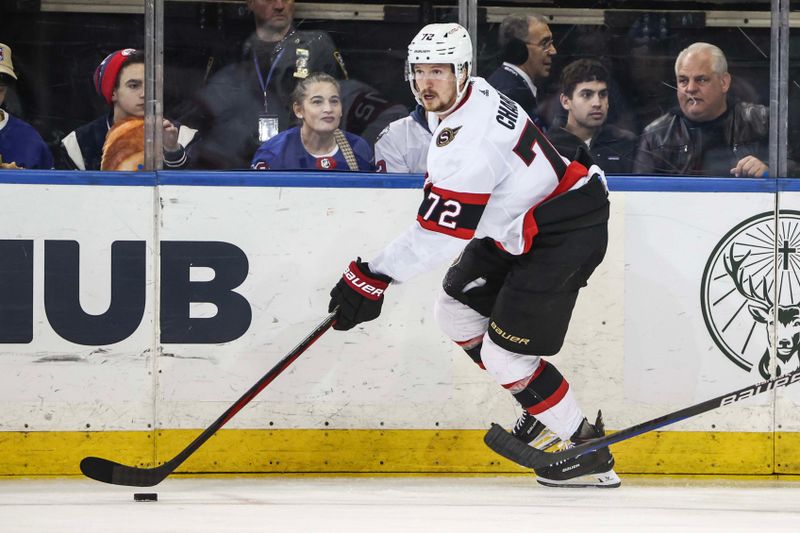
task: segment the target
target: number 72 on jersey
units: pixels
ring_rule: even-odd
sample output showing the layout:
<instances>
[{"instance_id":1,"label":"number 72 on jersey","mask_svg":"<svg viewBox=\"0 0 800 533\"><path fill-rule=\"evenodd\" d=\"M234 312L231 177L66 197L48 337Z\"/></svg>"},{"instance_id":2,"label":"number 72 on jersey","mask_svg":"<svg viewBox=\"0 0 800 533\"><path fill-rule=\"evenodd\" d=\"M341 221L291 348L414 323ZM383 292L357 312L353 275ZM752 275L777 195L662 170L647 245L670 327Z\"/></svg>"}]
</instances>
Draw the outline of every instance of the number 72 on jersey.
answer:
<instances>
[{"instance_id":1,"label":"number 72 on jersey","mask_svg":"<svg viewBox=\"0 0 800 533\"><path fill-rule=\"evenodd\" d=\"M433 231L464 239L471 239L474 234L490 195L481 193L466 193L439 188L429 184L425 189L425 195L418 212L417 221L423 228Z\"/></svg>"}]
</instances>

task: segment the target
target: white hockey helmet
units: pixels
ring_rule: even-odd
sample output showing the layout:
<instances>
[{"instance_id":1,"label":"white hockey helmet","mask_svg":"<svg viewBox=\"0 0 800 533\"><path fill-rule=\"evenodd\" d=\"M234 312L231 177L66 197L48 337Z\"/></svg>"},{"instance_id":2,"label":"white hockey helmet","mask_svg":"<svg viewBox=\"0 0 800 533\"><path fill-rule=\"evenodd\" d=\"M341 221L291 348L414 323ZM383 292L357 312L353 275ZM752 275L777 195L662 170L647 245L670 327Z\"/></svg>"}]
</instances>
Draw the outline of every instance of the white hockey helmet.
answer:
<instances>
[{"instance_id":1,"label":"white hockey helmet","mask_svg":"<svg viewBox=\"0 0 800 533\"><path fill-rule=\"evenodd\" d=\"M410 43L408 49L408 57L406 65L406 77L409 82L412 91L418 103L422 104L419 93L414 80L414 64L453 64L456 81L456 97L455 102L448 112L454 108L464 97L471 76L473 51L470 35L464 27L456 23L436 23L424 26ZM466 81L463 85L459 84L459 76L463 71L466 75Z\"/></svg>"}]
</instances>

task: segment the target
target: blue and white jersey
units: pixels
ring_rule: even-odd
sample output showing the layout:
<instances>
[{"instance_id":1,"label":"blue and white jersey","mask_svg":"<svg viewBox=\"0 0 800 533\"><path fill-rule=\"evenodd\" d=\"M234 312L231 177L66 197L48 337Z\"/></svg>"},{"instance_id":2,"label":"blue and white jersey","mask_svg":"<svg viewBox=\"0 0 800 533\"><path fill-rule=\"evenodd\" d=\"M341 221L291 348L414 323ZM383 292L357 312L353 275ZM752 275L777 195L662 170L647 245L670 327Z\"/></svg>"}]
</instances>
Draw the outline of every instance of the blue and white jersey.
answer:
<instances>
[{"instance_id":1,"label":"blue and white jersey","mask_svg":"<svg viewBox=\"0 0 800 533\"><path fill-rule=\"evenodd\" d=\"M4 116L0 123L0 159L5 163L14 163L21 168L32 169L53 169L53 158L49 149L37 131L30 125L4 111Z\"/></svg>"},{"instance_id":2,"label":"blue and white jersey","mask_svg":"<svg viewBox=\"0 0 800 533\"><path fill-rule=\"evenodd\" d=\"M251 163L251 168L255 170L327 170L346 171L350 170L344 156L338 146L329 154L318 156L308 153L302 143L300 135L300 127L295 127L284 131L263 143L254 156ZM343 132L351 146L360 171L373 171L374 167L372 150L367 142L359 136L347 132Z\"/></svg>"}]
</instances>

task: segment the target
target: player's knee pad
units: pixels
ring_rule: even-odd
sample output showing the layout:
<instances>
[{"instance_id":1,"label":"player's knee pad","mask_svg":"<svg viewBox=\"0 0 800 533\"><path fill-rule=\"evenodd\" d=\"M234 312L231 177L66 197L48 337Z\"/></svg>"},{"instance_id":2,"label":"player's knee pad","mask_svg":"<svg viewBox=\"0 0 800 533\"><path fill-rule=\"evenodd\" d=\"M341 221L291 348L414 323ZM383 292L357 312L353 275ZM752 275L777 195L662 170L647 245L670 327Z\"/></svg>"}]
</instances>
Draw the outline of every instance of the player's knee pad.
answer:
<instances>
[{"instance_id":1,"label":"player's knee pad","mask_svg":"<svg viewBox=\"0 0 800 533\"><path fill-rule=\"evenodd\" d=\"M434 317L441 330L451 339L459 343L483 336L486 331L488 319L466 305L456 300L440 289L437 295L434 306Z\"/></svg>"},{"instance_id":2,"label":"player's knee pad","mask_svg":"<svg viewBox=\"0 0 800 533\"><path fill-rule=\"evenodd\" d=\"M499 291L503 284L510 264L510 255L499 250L492 239L473 239L466 247L446 273L442 283L443 290L454 299L464 304L485 317L490 316Z\"/></svg>"},{"instance_id":3,"label":"player's knee pad","mask_svg":"<svg viewBox=\"0 0 800 533\"><path fill-rule=\"evenodd\" d=\"M485 334L481 351L481 358L486 369L498 383L505 386L533 376L540 363L540 358L537 356L515 353L498 346L489 336Z\"/></svg>"}]
</instances>

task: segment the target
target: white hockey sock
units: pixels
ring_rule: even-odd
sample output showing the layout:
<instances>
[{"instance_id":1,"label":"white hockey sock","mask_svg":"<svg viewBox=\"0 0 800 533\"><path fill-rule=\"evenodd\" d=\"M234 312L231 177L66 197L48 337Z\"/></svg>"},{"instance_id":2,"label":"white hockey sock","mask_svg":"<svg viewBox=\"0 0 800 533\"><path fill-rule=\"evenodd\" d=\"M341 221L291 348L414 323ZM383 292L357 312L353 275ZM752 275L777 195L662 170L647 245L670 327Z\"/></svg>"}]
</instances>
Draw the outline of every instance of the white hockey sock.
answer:
<instances>
[{"instance_id":1,"label":"white hockey sock","mask_svg":"<svg viewBox=\"0 0 800 533\"><path fill-rule=\"evenodd\" d=\"M540 412L535 413L531 413L540 421L552 431L557 434L562 441L568 440L577 430L583 421L584 417L570 388L560 401L551 407Z\"/></svg>"}]
</instances>

